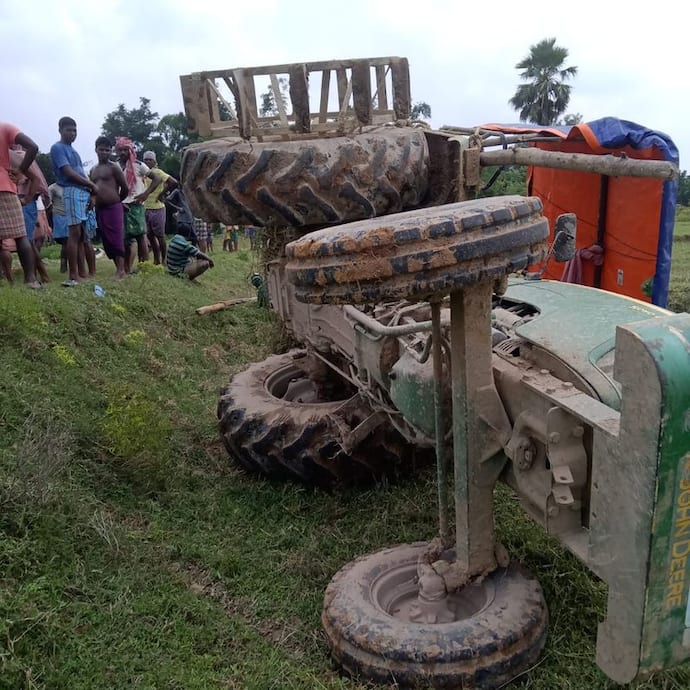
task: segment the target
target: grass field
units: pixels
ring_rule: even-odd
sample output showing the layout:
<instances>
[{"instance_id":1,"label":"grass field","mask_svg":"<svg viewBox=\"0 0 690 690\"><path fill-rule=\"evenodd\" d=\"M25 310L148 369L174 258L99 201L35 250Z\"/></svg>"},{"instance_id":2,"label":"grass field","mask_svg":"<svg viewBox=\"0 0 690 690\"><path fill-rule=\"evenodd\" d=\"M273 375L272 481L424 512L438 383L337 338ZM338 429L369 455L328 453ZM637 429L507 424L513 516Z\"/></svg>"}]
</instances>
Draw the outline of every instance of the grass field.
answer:
<instances>
[{"instance_id":1,"label":"grass field","mask_svg":"<svg viewBox=\"0 0 690 690\"><path fill-rule=\"evenodd\" d=\"M673 258L671 280L669 291L669 308L675 311L690 311L690 208L683 208L677 213L674 236Z\"/></svg>"},{"instance_id":2,"label":"grass field","mask_svg":"<svg viewBox=\"0 0 690 690\"><path fill-rule=\"evenodd\" d=\"M106 260L98 260L98 282L106 292L99 298L89 283L73 289L61 288L54 249L48 251L52 284L37 292L0 285L0 432L0 690L199 689L362 689L370 686L341 677L331 665L320 623L321 596L332 575L350 559L387 545L435 536L434 469L401 483L333 494L249 478L232 467L218 438L215 411L219 388L232 374L280 346L278 330L270 314L250 303L202 317L193 311L205 303L254 294L247 278L258 265L245 246L236 254L216 253L217 266L194 287L147 265L139 275L117 284ZM542 660L514 686L536 690L614 688L594 664L596 628L605 611L606 587L530 522L507 491L497 495L498 530L501 541L540 578L551 611L550 635ZM690 242L676 241L672 297L676 305L690 305ZM636 687L671 690L690 687L690 671L682 668L656 676ZM690 234L690 218L678 224L677 235Z\"/></svg>"}]
</instances>

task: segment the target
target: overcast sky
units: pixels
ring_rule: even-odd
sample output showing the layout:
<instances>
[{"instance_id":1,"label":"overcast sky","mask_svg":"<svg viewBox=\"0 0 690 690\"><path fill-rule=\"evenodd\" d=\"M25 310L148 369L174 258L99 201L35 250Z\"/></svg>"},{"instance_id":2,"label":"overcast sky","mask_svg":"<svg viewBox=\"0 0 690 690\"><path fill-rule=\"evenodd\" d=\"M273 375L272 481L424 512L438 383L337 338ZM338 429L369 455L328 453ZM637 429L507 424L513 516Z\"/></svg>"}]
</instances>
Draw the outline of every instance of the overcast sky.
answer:
<instances>
[{"instance_id":1,"label":"overcast sky","mask_svg":"<svg viewBox=\"0 0 690 690\"><path fill-rule=\"evenodd\" d=\"M396 55L409 58L413 100L426 102L432 107L432 125L472 126L492 122L518 122L517 114L507 105L519 82L515 64L528 54L530 45L551 37L570 52L566 65L578 67L568 112L580 112L586 121L609 115L630 120L668 134L679 147L682 170L690 150L690 127L685 106L690 99L690 71L687 66L688 28L678 13L681 5L662 0L645 5L644 12L612 2L583 0L577 3L461 2L457 0L425 0L411 4L405 0L348 0L341 2L302 0L262 0L250 2L211 0L81 1L0 0L0 65L1 120L12 122L36 141L43 152L58 138L57 120L67 114L77 119L79 132L75 146L84 160L93 159L94 142L106 114L123 102L127 108L138 107L140 95L150 99L152 109L162 115L183 110L178 76L196 71L289 62Z\"/></svg>"}]
</instances>

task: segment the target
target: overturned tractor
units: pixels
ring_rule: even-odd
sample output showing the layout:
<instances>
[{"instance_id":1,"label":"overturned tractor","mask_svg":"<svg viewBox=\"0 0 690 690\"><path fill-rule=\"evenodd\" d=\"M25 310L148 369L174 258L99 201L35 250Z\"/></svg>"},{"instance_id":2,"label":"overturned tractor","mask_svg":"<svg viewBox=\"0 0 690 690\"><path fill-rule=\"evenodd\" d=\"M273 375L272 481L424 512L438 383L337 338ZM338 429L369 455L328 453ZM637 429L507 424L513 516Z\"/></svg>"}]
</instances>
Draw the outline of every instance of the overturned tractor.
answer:
<instances>
[{"instance_id":1,"label":"overturned tractor","mask_svg":"<svg viewBox=\"0 0 690 690\"><path fill-rule=\"evenodd\" d=\"M403 471L433 453L437 462L439 534L434 542L399 545L345 564L326 590L322 620L336 659L350 673L405 686L498 688L529 668L539 656L547 636L548 610L538 581L497 542L493 517L493 491L499 479L514 489L524 510L609 585L609 609L598 635L597 664L619 683L685 661L690 654L686 622L688 566L677 547L684 538L682 493L690 486L690 445L687 416L690 405L690 316L606 291L541 279L548 262L573 259L576 248L575 217L567 213L550 225L541 199L531 195L478 199L481 166L508 162L584 171L592 174L673 180L678 174L674 162L551 152L524 147L545 134L500 135L489 129L438 131L411 125L407 62L396 57L207 72L181 78L190 129L211 138L186 150L181 177L194 212L208 220L284 229L287 240L266 267L270 301L302 348L251 365L227 384L218 406L221 430L232 459L251 472L327 486ZM261 118L257 109L255 80L260 77L272 83L279 115ZM320 80L318 107L312 109L308 86ZM279 74L289 78L289 103L281 98ZM234 98L224 99L218 81L226 84ZM222 121L219 103L232 117Z\"/></svg>"}]
</instances>

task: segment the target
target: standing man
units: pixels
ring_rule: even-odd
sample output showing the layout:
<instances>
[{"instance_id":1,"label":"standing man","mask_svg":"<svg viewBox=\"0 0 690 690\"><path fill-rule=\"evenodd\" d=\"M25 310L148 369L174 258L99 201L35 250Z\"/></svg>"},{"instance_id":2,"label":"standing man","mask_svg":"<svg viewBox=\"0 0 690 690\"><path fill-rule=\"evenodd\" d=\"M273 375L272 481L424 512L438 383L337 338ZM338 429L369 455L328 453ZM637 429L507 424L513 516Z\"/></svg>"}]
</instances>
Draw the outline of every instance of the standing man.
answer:
<instances>
[{"instance_id":1,"label":"standing man","mask_svg":"<svg viewBox=\"0 0 690 690\"><path fill-rule=\"evenodd\" d=\"M158 167L155 152L151 151L146 151L143 156L143 163L161 177L163 184L147 198L144 204L147 233L147 237L154 256L154 264L165 264L166 258L166 241L165 237L166 223L166 208L161 196L178 186L178 181ZM154 183L150 179L146 178L147 187Z\"/></svg>"},{"instance_id":2,"label":"standing man","mask_svg":"<svg viewBox=\"0 0 690 690\"><path fill-rule=\"evenodd\" d=\"M30 167L38 152L36 143L12 124L0 122L0 244L5 255L6 240L14 240L24 274L25 286L32 288L40 288L41 286L36 279L33 249L27 237L22 207L17 194L16 182L20 176L28 176ZM12 168L10 160L10 150L13 145L20 145L25 151L25 155L17 171Z\"/></svg>"},{"instance_id":3,"label":"standing man","mask_svg":"<svg viewBox=\"0 0 690 690\"><path fill-rule=\"evenodd\" d=\"M77 123L72 117L62 117L58 123L60 140L51 147L50 154L57 183L63 188L63 198L68 227L68 236L66 244L66 252L69 278L61 284L67 287L77 286L81 278L79 271L79 251L93 253L93 248L87 234L87 221L89 214L89 202L91 193L96 190L94 183L86 177L80 156L71 143L77 138ZM95 256L91 256L86 258L90 269L95 270Z\"/></svg>"},{"instance_id":4,"label":"standing man","mask_svg":"<svg viewBox=\"0 0 690 690\"><path fill-rule=\"evenodd\" d=\"M129 193L123 171L119 165L110 161L110 157L112 150L112 142L108 137L102 136L95 141L95 148L99 163L90 170L90 177L96 185L96 190L94 198L98 226L100 230L104 250L107 256L114 262L116 269L115 279L121 280L126 277L125 265L124 210L122 203Z\"/></svg>"},{"instance_id":5,"label":"standing man","mask_svg":"<svg viewBox=\"0 0 690 690\"><path fill-rule=\"evenodd\" d=\"M206 252L208 248L208 236L210 232L210 225L204 220L194 216L194 229L198 242L199 249L203 252Z\"/></svg>"},{"instance_id":6,"label":"standing man","mask_svg":"<svg viewBox=\"0 0 690 690\"><path fill-rule=\"evenodd\" d=\"M35 269L43 283L49 282L49 277L39 251L34 235L39 223L39 210L38 203L39 199L44 203L50 204L50 198L47 184L42 172L34 160L28 172L31 177L18 177L17 182L17 190L23 213L27 237L32 247ZM11 166L18 170L25 155L24 151L15 150L10 153Z\"/></svg>"},{"instance_id":7,"label":"standing man","mask_svg":"<svg viewBox=\"0 0 690 690\"><path fill-rule=\"evenodd\" d=\"M66 244L68 237L68 227L64 203L63 188L55 182L48 186L51 202L52 232L53 240L61 246L60 263L60 273L67 273L67 268Z\"/></svg>"},{"instance_id":8,"label":"standing man","mask_svg":"<svg viewBox=\"0 0 690 690\"><path fill-rule=\"evenodd\" d=\"M154 172L143 163L137 160L133 142L127 137L117 137L115 141L115 149L118 156L120 166L124 174L129 193L123 203L125 210L125 265L128 273L132 271L134 257L131 246L136 240L138 258L139 262L148 261L148 251L146 235L146 224L144 203L148 197L162 186L163 181L158 171ZM147 189L144 179L151 178L151 183Z\"/></svg>"}]
</instances>

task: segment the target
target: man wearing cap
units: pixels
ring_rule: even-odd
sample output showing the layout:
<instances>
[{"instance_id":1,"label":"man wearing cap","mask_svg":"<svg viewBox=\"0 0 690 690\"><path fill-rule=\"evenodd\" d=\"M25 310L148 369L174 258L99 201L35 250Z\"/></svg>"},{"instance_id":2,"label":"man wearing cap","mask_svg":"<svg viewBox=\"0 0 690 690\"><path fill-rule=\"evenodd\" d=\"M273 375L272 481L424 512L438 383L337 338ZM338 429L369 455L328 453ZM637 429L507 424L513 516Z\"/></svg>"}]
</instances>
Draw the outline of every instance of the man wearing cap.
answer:
<instances>
[{"instance_id":1,"label":"man wearing cap","mask_svg":"<svg viewBox=\"0 0 690 690\"><path fill-rule=\"evenodd\" d=\"M177 180L158 167L155 152L151 151L146 151L143 156L143 161L146 166L157 173L162 180L162 184L148 197L144 203L147 238L154 255L154 264L165 264L166 256L166 242L165 238L166 222L166 208L162 198L163 194L168 192L178 186ZM146 182L148 188L154 183L147 177Z\"/></svg>"},{"instance_id":2,"label":"man wearing cap","mask_svg":"<svg viewBox=\"0 0 690 690\"><path fill-rule=\"evenodd\" d=\"M127 137L117 137L115 141L115 149L118 156L119 165L124 173L129 192L128 197L122 202L125 209L125 265L127 273L131 273L134 260L134 254L132 250L132 244L136 242L139 262L148 261L148 250L146 236L146 225L144 204L151 194L155 192L162 186L163 182L158 170L154 171L143 163L137 160L133 142ZM147 189L144 179L151 178L151 183Z\"/></svg>"}]
</instances>

